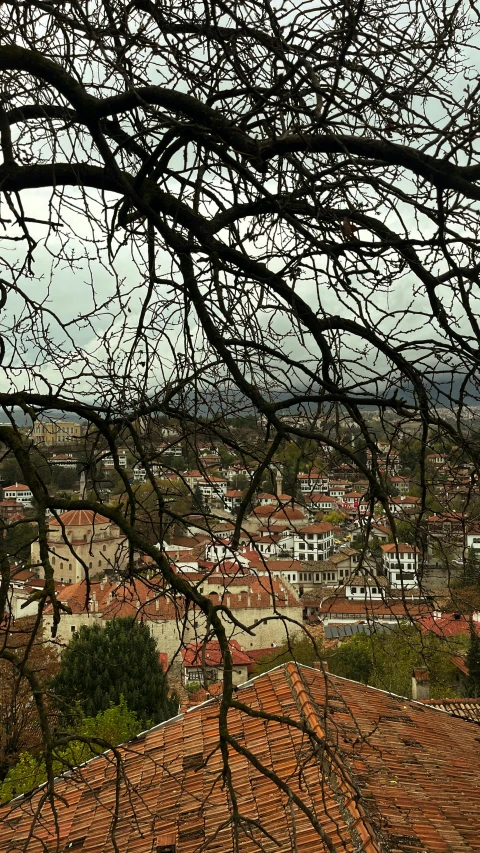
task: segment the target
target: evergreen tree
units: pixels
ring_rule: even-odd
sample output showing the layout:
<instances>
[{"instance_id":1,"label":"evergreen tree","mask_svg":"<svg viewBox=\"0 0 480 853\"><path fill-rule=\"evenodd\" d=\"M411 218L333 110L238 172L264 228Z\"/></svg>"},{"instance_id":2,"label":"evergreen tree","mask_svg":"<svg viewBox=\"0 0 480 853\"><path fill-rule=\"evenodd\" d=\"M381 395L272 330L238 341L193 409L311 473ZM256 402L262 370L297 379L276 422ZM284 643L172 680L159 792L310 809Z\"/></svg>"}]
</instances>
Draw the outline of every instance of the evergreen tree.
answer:
<instances>
[{"instance_id":1,"label":"evergreen tree","mask_svg":"<svg viewBox=\"0 0 480 853\"><path fill-rule=\"evenodd\" d=\"M193 491L192 510L201 512L205 512L206 510L202 492L199 486L195 484Z\"/></svg>"},{"instance_id":2,"label":"evergreen tree","mask_svg":"<svg viewBox=\"0 0 480 853\"><path fill-rule=\"evenodd\" d=\"M79 702L86 716L93 716L120 703L122 695L128 709L136 714L142 725L158 723L174 715L177 710L176 698L168 698L168 685L159 661L156 644L147 627L130 618L121 618L109 621L103 629L100 625L82 626L63 653L59 672L51 684L63 708Z\"/></svg>"},{"instance_id":3,"label":"evergreen tree","mask_svg":"<svg viewBox=\"0 0 480 853\"><path fill-rule=\"evenodd\" d=\"M464 561L463 582L466 586L478 586L480 582L480 563L473 548L469 548Z\"/></svg>"},{"instance_id":4,"label":"evergreen tree","mask_svg":"<svg viewBox=\"0 0 480 853\"><path fill-rule=\"evenodd\" d=\"M467 683L467 692L469 697L475 698L480 696L480 638L472 622L470 628L470 642L466 657L466 662L469 673Z\"/></svg>"}]
</instances>

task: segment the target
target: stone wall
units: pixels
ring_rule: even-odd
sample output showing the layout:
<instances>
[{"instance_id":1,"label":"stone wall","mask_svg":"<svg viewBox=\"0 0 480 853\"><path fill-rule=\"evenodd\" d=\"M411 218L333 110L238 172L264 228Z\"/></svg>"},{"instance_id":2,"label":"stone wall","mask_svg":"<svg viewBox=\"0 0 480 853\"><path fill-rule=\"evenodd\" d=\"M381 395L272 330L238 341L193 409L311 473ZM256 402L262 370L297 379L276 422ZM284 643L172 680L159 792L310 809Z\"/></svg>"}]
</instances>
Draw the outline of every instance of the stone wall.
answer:
<instances>
[{"instance_id":1,"label":"stone wall","mask_svg":"<svg viewBox=\"0 0 480 853\"><path fill-rule=\"evenodd\" d=\"M236 639L246 652L250 650L278 646L285 642L288 636L298 632L302 623L302 605L279 608L279 615L274 614L271 608L250 608L242 610L235 610L234 617L242 624L236 625L222 615L229 639ZM205 617L201 614L189 615L188 620L158 619L145 621L156 641L159 652L166 652L170 663L175 656L181 661L180 648L188 643L204 640L206 630ZM65 645L69 643L73 633L79 630L82 625L91 625L97 622L105 624L101 613L92 611L88 614L62 614L55 642L60 653ZM48 615L43 618L46 635L50 636L54 616Z\"/></svg>"}]
</instances>

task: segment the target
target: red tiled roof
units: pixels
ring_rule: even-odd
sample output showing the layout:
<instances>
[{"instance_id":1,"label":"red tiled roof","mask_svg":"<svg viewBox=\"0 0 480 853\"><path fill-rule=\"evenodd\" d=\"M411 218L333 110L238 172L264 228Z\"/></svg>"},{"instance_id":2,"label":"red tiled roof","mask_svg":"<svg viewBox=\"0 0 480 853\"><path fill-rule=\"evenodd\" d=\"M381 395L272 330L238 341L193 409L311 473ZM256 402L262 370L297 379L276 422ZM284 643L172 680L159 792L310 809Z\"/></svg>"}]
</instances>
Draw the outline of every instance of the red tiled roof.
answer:
<instances>
[{"instance_id":1,"label":"red tiled roof","mask_svg":"<svg viewBox=\"0 0 480 853\"><path fill-rule=\"evenodd\" d=\"M148 583L137 579L133 584L121 583L90 583L91 604L88 610L96 613L106 620L128 616L142 618L147 621L168 620L181 618L184 606L182 598L177 596L174 603L167 592L163 593L163 580L159 578L158 587L153 579ZM191 583L202 581L205 594L217 597L233 610L252 608L272 610L273 600L277 608L292 607L301 608L298 599L284 584L280 578L260 577L243 573L249 571L237 566L232 574L219 572L218 564L204 564L215 571L207 576L192 571L184 575ZM68 584L62 591L60 600L68 605L74 614L82 614L87 612L87 590L86 581L75 584ZM51 615L53 611L51 605L46 605L44 615ZM220 588L220 593L215 589L209 589L209 585Z\"/></svg>"},{"instance_id":2,"label":"red tiled roof","mask_svg":"<svg viewBox=\"0 0 480 853\"><path fill-rule=\"evenodd\" d=\"M305 518L305 514L301 510L287 506L283 506L280 510L276 511L272 516L273 519L277 520L277 519L281 520L285 519L290 521L293 520L301 520Z\"/></svg>"},{"instance_id":3,"label":"red tiled roof","mask_svg":"<svg viewBox=\"0 0 480 853\"><path fill-rule=\"evenodd\" d=\"M418 549L406 543L398 543L396 546L394 542L390 544L385 544L380 546L382 551L385 553L402 553L415 553Z\"/></svg>"},{"instance_id":4,"label":"red tiled roof","mask_svg":"<svg viewBox=\"0 0 480 853\"><path fill-rule=\"evenodd\" d=\"M371 524L371 526L372 530L376 529L381 531L382 532L390 535L391 531L390 527L375 523Z\"/></svg>"},{"instance_id":5,"label":"red tiled roof","mask_svg":"<svg viewBox=\"0 0 480 853\"><path fill-rule=\"evenodd\" d=\"M325 494L320 493L315 493L305 498L305 504L314 504L318 503L323 502L334 504L338 503L337 498L331 497Z\"/></svg>"},{"instance_id":6,"label":"red tiled roof","mask_svg":"<svg viewBox=\"0 0 480 853\"><path fill-rule=\"evenodd\" d=\"M450 511L444 513L436 514L430 517L426 520L430 523L447 522L456 523L460 523L467 522L467 518L466 514L459 512Z\"/></svg>"},{"instance_id":7,"label":"red tiled roof","mask_svg":"<svg viewBox=\"0 0 480 853\"><path fill-rule=\"evenodd\" d=\"M331 614L339 614L347 616L357 614L362 618L388 617L416 619L427 610L427 606L410 602L406 604L398 600L382 601L371 601L366 599L358 600L351 600L339 595L325 600L318 608L319 615L329 616ZM309 603L308 595L304 595L301 601L305 604Z\"/></svg>"},{"instance_id":8,"label":"red tiled roof","mask_svg":"<svg viewBox=\"0 0 480 853\"><path fill-rule=\"evenodd\" d=\"M101 524L110 523L109 519L102 515L89 510L85 510L74 510L68 511L60 515L61 522L55 518L52 518L49 523L49 526L89 526L91 527L96 524Z\"/></svg>"},{"instance_id":9,"label":"red tiled roof","mask_svg":"<svg viewBox=\"0 0 480 853\"><path fill-rule=\"evenodd\" d=\"M442 637L454 637L463 634L469 634L470 630L470 622L463 614L447 613L442 613L440 617L432 614L427 615L418 620L422 630L434 633ZM480 635L480 622L473 621L474 630Z\"/></svg>"},{"instance_id":10,"label":"red tiled roof","mask_svg":"<svg viewBox=\"0 0 480 853\"><path fill-rule=\"evenodd\" d=\"M223 655L218 641L211 641L205 644L199 643L192 643L187 645L182 651L183 662L185 667L214 666L223 666ZM246 666L250 665L252 661L248 654L244 652L238 641L230 640L229 645L233 665Z\"/></svg>"},{"instance_id":11,"label":"red tiled roof","mask_svg":"<svg viewBox=\"0 0 480 853\"><path fill-rule=\"evenodd\" d=\"M326 533L334 530L333 525L327 522L319 522L303 527L301 531L301 535L308 533Z\"/></svg>"},{"instance_id":12,"label":"red tiled roof","mask_svg":"<svg viewBox=\"0 0 480 853\"><path fill-rule=\"evenodd\" d=\"M463 719L475 722L480 723L480 698L462 698L436 699L423 700L422 704L445 711L453 716L459 717Z\"/></svg>"},{"instance_id":13,"label":"red tiled roof","mask_svg":"<svg viewBox=\"0 0 480 853\"><path fill-rule=\"evenodd\" d=\"M469 674L469 670L464 657L460 655L451 655L450 658L455 667L458 668L463 675L468 676Z\"/></svg>"},{"instance_id":14,"label":"red tiled roof","mask_svg":"<svg viewBox=\"0 0 480 853\"><path fill-rule=\"evenodd\" d=\"M252 516L263 517L268 517L272 515L275 510L274 506L270 504L262 506L258 506L254 508L251 514Z\"/></svg>"},{"instance_id":15,"label":"red tiled roof","mask_svg":"<svg viewBox=\"0 0 480 853\"><path fill-rule=\"evenodd\" d=\"M6 486L2 487L4 492L7 491L31 491L29 486L22 484L15 483L14 485Z\"/></svg>"},{"instance_id":16,"label":"red tiled roof","mask_svg":"<svg viewBox=\"0 0 480 853\"><path fill-rule=\"evenodd\" d=\"M241 853L262 849L287 853L324 853L328 848L318 833L327 838L330 850L346 853L394 853L457 853L480 852L480 768L474 758L478 751L478 726L417 702L390 695L382 691L289 662L239 687L236 695L245 708L278 718L267 720L232 707L228 714L230 779L244 818L238 828ZM109 850L113 831L117 848L124 853L143 853L170 844L179 852L231 853L233 849L230 796L224 781L222 755L218 748L220 700L215 698L153 729L118 750L123 762L119 785L119 816L114 816L117 763L109 752L96 758L56 782L57 797L52 805L43 788L0 808L0 847L11 851L28 838L28 853L49 853L68 849ZM42 799L41 818L31 833L32 820ZM243 751L251 751L258 762L255 767ZM280 721L291 716L294 727ZM275 773L284 789L274 780Z\"/></svg>"},{"instance_id":17,"label":"red tiled roof","mask_svg":"<svg viewBox=\"0 0 480 853\"><path fill-rule=\"evenodd\" d=\"M299 571L303 571L303 565L297 560L281 560L269 559L264 562L266 566L269 571L280 571L284 572Z\"/></svg>"}]
</instances>

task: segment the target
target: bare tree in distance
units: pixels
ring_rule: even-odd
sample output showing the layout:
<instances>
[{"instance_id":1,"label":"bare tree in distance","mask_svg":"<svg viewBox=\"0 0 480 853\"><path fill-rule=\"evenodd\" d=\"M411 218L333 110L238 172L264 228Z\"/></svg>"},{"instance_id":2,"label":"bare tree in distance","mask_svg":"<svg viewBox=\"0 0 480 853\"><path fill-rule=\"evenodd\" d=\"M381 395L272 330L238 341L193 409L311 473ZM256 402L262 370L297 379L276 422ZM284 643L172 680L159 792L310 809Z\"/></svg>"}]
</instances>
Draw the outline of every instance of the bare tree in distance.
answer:
<instances>
[{"instance_id":1,"label":"bare tree in distance","mask_svg":"<svg viewBox=\"0 0 480 853\"><path fill-rule=\"evenodd\" d=\"M87 5L6 2L0 8L0 134L2 367L0 439L34 496L40 559L46 582L33 632L39 631L45 607L53 607L54 634L66 611L56 592L48 539L48 517L72 509L93 510L119 527L129 554L120 574L130 582L146 582L136 555L145 554L156 571L150 590L178 605L180 625L194 608L204 615L207 635L219 640L226 672L220 710L220 741L228 779L228 710L234 700L227 624L249 630L221 599L217 603L171 564L160 545L174 527L180 530L192 505L182 503L194 490L180 470L180 489L174 490L175 442L201 472L207 469L198 445L221 446L251 471L236 520L231 547L237 549L247 511L267 474L275 483L275 466L289 441L299 449L289 462L292 476L323 451L364 479L366 541L378 506L395 533L388 479L377 439L412 450L419 501L412 539L421 544L424 522L441 486L433 488L426 458L435 444L449 448L453 462L469 463L470 487L461 495L446 492L442 507L475 516L478 446L474 431L479 392L480 333L478 311L480 165L477 146L480 125L477 43L479 16L473 5L360 0L311 3L214 0L210 3L98 0ZM59 412L88 424L82 448L86 485L78 499L53 487L44 467L33 461L29 430L20 428L24 415L33 425ZM31 684L44 737L49 784L53 791L52 739L43 696L31 672ZM148 489L139 490L121 465L119 446L144 470ZM104 455L114 458L114 500L98 475ZM3 553L0 612L6 611L10 581L9 555ZM20 657L5 645L0 654L28 678L28 651ZM201 506L199 526L211 532L220 517ZM160 436L166 419L180 425L177 439ZM271 614L291 635L295 630L276 608Z\"/></svg>"}]
</instances>

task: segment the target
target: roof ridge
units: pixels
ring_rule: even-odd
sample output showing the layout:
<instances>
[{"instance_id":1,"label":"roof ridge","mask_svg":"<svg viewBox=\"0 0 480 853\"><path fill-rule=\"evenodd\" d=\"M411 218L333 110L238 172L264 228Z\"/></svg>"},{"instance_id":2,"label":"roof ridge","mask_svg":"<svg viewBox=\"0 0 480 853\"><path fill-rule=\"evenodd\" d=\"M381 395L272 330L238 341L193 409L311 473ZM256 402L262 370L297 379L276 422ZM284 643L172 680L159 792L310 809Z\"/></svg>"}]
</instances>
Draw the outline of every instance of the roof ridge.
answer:
<instances>
[{"instance_id":1,"label":"roof ridge","mask_svg":"<svg viewBox=\"0 0 480 853\"><path fill-rule=\"evenodd\" d=\"M358 834L362 842L364 853L381 853L381 849L373 833L373 829L363 807L358 801L354 785L350 778L350 773L346 765L343 765L342 772L337 775L337 783L339 791L344 795L344 807L352 819L352 826ZM285 664L285 669L292 692L299 703L304 716L310 728L322 740L326 740L326 733L320 722L318 712L302 677L299 665L295 661L290 661ZM329 673L323 672L325 678ZM325 698L328 702L328 693Z\"/></svg>"}]
</instances>

